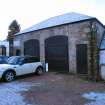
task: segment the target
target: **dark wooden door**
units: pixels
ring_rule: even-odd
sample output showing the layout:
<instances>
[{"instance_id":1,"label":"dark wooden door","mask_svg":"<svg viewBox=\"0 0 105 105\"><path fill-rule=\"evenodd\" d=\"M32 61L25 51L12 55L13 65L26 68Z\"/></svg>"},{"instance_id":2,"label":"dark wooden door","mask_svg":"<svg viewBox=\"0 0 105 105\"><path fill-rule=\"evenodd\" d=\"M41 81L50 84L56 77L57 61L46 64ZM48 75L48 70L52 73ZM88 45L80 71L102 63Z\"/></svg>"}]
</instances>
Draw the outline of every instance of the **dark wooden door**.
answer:
<instances>
[{"instance_id":1,"label":"dark wooden door","mask_svg":"<svg viewBox=\"0 0 105 105\"><path fill-rule=\"evenodd\" d=\"M24 43L24 55L28 55L33 56L40 57L39 45L39 41L36 39L32 39L30 40L29 40L25 42Z\"/></svg>"},{"instance_id":2,"label":"dark wooden door","mask_svg":"<svg viewBox=\"0 0 105 105\"><path fill-rule=\"evenodd\" d=\"M20 56L21 54L21 50L20 49L16 49L16 56Z\"/></svg>"},{"instance_id":3,"label":"dark wooden door","mask_svg":"<svg viewBox=\"0 0 105 105\"><path fill-rule=\"evenodd\" d=\"M77 60L76 58L77 62L77 73L80 74L87 74L88 72L87 59L87 45L85 44L80 44L76 46L76 52Z\"/></svg>"},{"instance_id":4,"label":"dark wooden door","mask_svg":"<svg viewBox=\"0 0 105 105\"><path fill-rule=\"evenodd\" d=\"M49 71L59 71L57 72L62 71L68 72L68 67L69 69L68 62L68 37L64 36L54 36L56 37L47 38L49 39L45 40L45 54L46 62L48 62L49 67Z\"/></svg>"}]
</instances>

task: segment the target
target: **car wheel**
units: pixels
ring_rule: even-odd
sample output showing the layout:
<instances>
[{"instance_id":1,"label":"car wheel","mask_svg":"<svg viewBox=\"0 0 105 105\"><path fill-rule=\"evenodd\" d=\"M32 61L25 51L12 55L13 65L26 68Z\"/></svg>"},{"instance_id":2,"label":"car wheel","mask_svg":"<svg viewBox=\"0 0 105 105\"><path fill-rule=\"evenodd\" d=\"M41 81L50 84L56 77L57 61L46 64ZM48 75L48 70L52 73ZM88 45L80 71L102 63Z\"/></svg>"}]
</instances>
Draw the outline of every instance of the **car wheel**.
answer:
<instances>
[{"instance_id":1,"label":"car wheel","mask_svg":"<svg viewBox=\"0 0 105 105\"><path fill-rule=\"evenodd\" d=\"M4 75L3 77L4 81L9 82L14 80L15 79L15 75L13 71L7 71Z\"/></svg>"},{"instance_id":2,"label":"car wheel","mask_svg":"<svg viewBox=\"0 0 105 105\"><path fill-rule=\"evenodd\" d=\"M43 68L42 67L38 67L36 71L36 74L41 75L44 73Z\"/></svg>"}]
</instances>

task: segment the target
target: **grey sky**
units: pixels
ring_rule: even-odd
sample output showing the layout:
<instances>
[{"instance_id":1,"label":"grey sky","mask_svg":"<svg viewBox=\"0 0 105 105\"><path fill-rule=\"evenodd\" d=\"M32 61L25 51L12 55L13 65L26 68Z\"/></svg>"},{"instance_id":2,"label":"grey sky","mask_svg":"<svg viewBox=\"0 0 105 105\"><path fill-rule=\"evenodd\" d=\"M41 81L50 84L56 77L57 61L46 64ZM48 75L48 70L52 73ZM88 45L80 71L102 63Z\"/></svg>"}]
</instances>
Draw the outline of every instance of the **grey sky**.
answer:
<instances>
[{"instance_id":1,"label":"grey sky","mask_svg":"<svg viewBox=\"0 0 105 105\"><path fill-rule=\"evenodd\" d=\"M21 31L22 30L28 27L46 19L51 17L66 13L71 12L75 12L85 14L91 16L93 16L100 20L104 25L105 23L105 0L0 0L0 40L2 40L6 38L8 31L8 27L11 22L15 19L17 20L21 27Z\"/></svg>"}]
</instances>

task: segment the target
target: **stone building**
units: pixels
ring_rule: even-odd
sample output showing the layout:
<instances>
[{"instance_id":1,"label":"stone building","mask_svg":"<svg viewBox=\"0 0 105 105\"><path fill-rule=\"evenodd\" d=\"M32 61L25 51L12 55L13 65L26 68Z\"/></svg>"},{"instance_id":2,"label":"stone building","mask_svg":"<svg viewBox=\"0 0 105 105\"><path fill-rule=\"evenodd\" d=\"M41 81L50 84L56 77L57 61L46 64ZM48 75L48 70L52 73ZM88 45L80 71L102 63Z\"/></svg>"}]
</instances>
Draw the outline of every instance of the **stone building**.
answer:
<instances>
[{"instance_id":1,"label":"stone building","mask_svg":"<svg viewBox=\"0 0 105 105\"><path fill-rule=\"evenodd\" d=\"M31 27L20 32L15 35L15 37L14 41L20 41L20 45L21 55L30 55L40 57L40 60L43 62L48 62L49 66L49 71L61 71L73 73L86 74L90 73L90 69L97 67L98 61L97 63L98 53L98 49L100 46L103 36L105 30L103 24L100 22L94 17L89 16L81 14L75 13L68 13L66 14L50 18L49 19L42 22Z\"/></svg>"},{"instance_id":2,"label":"stone building","mask_svg":"<svg viewBox=\"0 0 105 105\"><path fill-rule=\"evenodd\" d=\"M4 55L9 56L9 50L10 52L9 47L9 42L6 40L2 40L4 41L0 41L0 55ZM20 55L19 52L20 54L20 48L19 47L20 45L19 46L19 41L15 41L14 44L14 49L13 54L16 55ZM19 49L18 49L18 48L19 48Z\"/></svg>"}]
</instances>

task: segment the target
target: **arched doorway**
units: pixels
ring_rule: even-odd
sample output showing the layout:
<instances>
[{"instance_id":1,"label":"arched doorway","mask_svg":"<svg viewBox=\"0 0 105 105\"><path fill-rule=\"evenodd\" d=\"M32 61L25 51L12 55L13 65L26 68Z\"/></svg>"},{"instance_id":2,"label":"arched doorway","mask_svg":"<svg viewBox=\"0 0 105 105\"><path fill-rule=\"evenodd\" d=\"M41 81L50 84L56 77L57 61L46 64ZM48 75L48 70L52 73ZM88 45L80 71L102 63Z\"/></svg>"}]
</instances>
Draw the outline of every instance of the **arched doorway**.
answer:
<instances>
[{"instance_id":1,"label":"arched doorway","mask_svg":"<svg viewBox=\"0 0 105 105\"><path fill-rule=\"evenodd\" d=\"M68 56L68 37L66 36L53 36L55 37L51 37L45 40L45 58L46 62L48 62L49 67L49 71L54 71L61 72L59 71L67 72L69 71Z\"/></svg>"},{"instance_id":2,"label":"arched doorway","mask_svg":"<svg viewBox=\"0 0 105 105\"><path fill-rule=\"evenodd\" d=\"M40 53L39 49L40 51L39 46L39 41L36 39L33 39L29 40L25 42L24 43L24 55L36 56L36 57L40 58Z\"/></svg>"},{"instance_id":3,"label":"arched doorway","mask_svg":"<svg viewBox=\"0 0 105 105\"><path fill-rule=\"evenodd\" d=\"M0 45L0 55L6 55L6 47L4 45Z\"/></svg>"}]
</instances>

